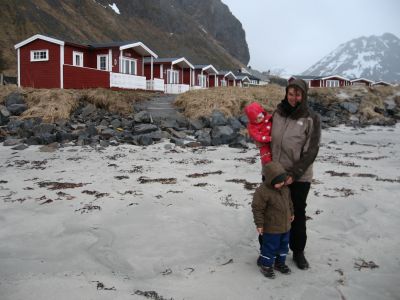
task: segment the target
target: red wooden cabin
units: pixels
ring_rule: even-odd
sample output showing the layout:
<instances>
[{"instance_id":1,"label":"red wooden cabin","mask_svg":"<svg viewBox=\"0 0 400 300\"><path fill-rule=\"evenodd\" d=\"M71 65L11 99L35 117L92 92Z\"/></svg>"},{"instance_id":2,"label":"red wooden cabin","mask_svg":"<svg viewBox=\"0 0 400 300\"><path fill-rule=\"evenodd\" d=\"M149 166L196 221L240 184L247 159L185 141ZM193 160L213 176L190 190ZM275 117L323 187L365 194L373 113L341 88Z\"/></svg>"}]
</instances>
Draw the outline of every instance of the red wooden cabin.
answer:
<instances>
[{"instance_id":1,"label":"red wooden cabin","mask_svg":"<svg viewBox=\"0 0 400 300\"><path fill-rule=\"evenodd\" d=\"M96 88L146 89L147 82L144 73L144 57L158 58L156 54L141 42L116 42L82 45L42 35L37 34L15 45L17 51L18 71L18 85L23 87L46 88L65 88L69 89Z\"/></svg>"}]
</instances>

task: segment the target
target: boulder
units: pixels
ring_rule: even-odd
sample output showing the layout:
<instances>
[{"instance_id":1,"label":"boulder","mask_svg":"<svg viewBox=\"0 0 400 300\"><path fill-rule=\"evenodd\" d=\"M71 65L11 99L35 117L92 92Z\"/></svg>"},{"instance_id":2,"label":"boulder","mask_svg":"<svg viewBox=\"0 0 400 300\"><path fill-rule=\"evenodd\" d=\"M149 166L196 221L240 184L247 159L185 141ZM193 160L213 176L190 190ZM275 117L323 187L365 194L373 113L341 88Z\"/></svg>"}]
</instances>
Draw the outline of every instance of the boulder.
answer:
<instances>
[{"instance_id":1,"label":"boulder","mask_svg":"<svg viewBox=\"0 0 400 300\"><path fill-rule=\"evenodd\" d=\"M210 127L214 128L215 127L219 126L223 126L227 125L227 120L222 112L216 110L212 112L210 119Z\"/></svg>"},{"instance_id":2,"label":"boulder","mask_svg":"<svg viewBox=\"0 0 400 300\"><path fill-rule=\"evenodd\" d=\"M237 133L235 133L233 129L229 126L217 126L212 129L211 134L211 144L214 145L228 144L230 143L237 137Z\"/></svg>"},{"instance_id":3,"label":"boulder","mask_svg":"<svg viewBox=\"0 0 400 300\"><path fill-rule=\"evenodd\" d=\"M27 105L25 104L12 104L8 106L7 105L7 110L9 111L11 115L18 116L22 114L26 109L27 111Z\"/></svg>"},{"instance_id":4,"label":"boulder","mask_svg":"<svg viewBox=\"0 0 400 300\"><path fill-rule=\"evenodd\" d=\"M17 104L25 104L25 99L23 95L17 92L14 92L5 97L5 104L7 108L12 105Z\"/></svg>"}]
</instances>

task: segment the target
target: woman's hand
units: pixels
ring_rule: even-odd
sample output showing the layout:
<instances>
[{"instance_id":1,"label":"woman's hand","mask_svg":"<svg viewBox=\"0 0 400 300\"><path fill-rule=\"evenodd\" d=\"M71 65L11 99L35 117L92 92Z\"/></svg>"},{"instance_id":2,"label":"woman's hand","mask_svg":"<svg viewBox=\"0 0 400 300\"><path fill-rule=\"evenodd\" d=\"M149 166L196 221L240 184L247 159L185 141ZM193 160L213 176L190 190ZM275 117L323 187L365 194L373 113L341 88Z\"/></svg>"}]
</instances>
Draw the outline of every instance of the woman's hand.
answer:
<instances>
[{"instance_id":1,"label":"woman's hand","mask_svg":"<svg viewBox=\"0 0 400 300\"><path fill-rule=\"evenodd\" d=\"M294 216L293 214L290 218L290 222L293 222L294 220Z\"/></svg>"},{"instance_id":2,"label":"woman's hand","mask_svg":"<svg viewBox=\"0 0 400 300\"><path fill-rule=\"evenodd\" d=\"M261 235L263 234L263 228L261 227L262 228L257 228L257 232Z\"/></svg>"},{"instance_id":3,"label":"woman's hand","mask_svg":"<svg viewBox=\"0 0 400 300\"><path fill-rule=\"evenodd\" d=\"M285 182L285 185L289 185L293 183L293 177L292 176L288 176Z\"/></svg>"}]
</instances>

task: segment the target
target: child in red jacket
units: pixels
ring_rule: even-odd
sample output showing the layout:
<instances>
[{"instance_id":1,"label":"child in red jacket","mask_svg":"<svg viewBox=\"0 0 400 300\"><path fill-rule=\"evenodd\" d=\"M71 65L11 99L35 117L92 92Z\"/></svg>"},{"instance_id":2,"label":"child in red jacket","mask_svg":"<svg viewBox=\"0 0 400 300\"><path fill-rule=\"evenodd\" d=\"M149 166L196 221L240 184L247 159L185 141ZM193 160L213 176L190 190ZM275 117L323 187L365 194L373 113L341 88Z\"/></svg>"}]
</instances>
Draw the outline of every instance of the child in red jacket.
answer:
<instances>
[{"instance_id":1,"label":"child in red jacket","mask_svg":"<svg viewBox=\"0 0 400 300\"><path fill-rule=\"evenodd\" d=\"M272 161L271 149L270 144L271 140L272 122L272 115L267 113L264 109L259 103L253 102L245 107L245 112L249 121L247 125L247 129L250 136L253 140L258 142L262 144L260 148L260 153L262 165L264 165Z\"/></svg>"}]
</instances>

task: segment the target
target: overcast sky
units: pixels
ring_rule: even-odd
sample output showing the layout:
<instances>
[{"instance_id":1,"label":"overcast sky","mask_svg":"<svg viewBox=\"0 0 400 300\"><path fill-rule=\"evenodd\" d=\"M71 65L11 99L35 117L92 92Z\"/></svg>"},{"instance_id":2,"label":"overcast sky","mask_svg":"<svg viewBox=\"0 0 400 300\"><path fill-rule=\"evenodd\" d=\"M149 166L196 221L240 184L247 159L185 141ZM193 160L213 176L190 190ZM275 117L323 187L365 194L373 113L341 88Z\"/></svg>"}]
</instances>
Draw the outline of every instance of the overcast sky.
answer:
<instances>
[{"instance_id":1,"label":"overcast sky","mask_svg":"<svg viewBox=\"0 0 400 300\"><path fill-rule=\"evenodd\" d=\"M251 59L249 65L260 71L274 70L280 68L285 69L287 74L298 74L304 71L325 56L334 50L341 44L362 36L381 35L386 32L390 32L400 38L400 0L394 0L295 0L222 0L230 9L237 19L241 22L246 33L246 39L249 47Z\"/></svg>"}]
</instances>

